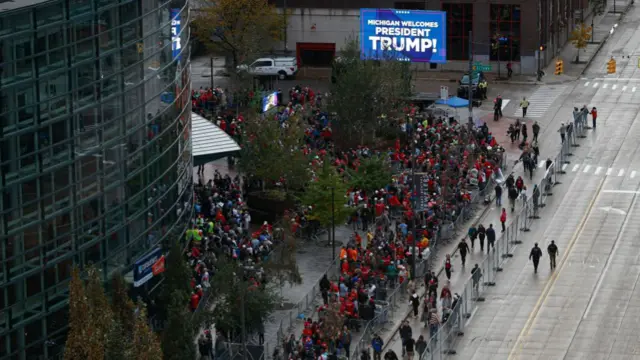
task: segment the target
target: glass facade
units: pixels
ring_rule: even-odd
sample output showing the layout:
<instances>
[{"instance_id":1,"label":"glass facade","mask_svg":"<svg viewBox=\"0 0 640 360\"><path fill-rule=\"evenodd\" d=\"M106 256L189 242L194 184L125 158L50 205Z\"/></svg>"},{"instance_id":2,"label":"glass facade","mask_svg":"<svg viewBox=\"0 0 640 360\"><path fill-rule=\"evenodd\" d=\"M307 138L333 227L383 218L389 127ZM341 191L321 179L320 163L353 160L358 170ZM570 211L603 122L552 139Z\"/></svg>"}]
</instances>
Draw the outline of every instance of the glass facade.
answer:
<instances>
[{"instance_id":1,"label":"glass facade","mask_svg":"<svg viewBox=\"0 0 640 360\"><path fill-rule=\"evenodd\" d=\"M66 332L68 282L72 265L94 264L103 270L105 279L116 270L127 274L135 261L156 245L164 246L183 232L189 221L192 205L192 165L190 128L189 15L185 0L54 0L0 13L0 186L2 193L0 204L0 359L53 359L59 354Z\"/></svg>"}]
</instances>

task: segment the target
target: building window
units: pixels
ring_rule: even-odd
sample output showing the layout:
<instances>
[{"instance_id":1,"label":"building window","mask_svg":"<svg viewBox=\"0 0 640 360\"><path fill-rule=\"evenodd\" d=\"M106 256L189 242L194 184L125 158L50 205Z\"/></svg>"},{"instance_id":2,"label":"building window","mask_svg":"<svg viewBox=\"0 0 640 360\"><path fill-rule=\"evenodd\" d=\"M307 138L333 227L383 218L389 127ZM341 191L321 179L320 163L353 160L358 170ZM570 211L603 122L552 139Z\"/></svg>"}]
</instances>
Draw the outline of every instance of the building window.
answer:
<instances>
[{"instance_id":1,"label":"building window","mask_svg":"<svg viewBox=\"0 0 640 360\"><path fill-rule=\"evenodd\" d=\"M490 35L491 46L490 59L493 61L520 61L520 5L508 5L492 4L490 8Z\"/></svg>"},{"instance_id":2,"label":"building window","mask_svg":"<svg viewBox=\"0 0 640 360\"><path fill-rule=\"evenodd\" d=\"M447 24L447 58L450 60L469 60L469 43L468 33L472 30L473 22L473 4L466 4L442 3L442 10L446 12Z\"/></svg>"},{"instance_id":3,"label":"building window","mask_svg":"<svg viewBox=\"0 0 640 360\"><path fill-rule=\"evenodd\" d=\"M421 2L395 2L394 5L394 9L411 10L425 10L425 4Z\"/></svg>"}]
</instances>

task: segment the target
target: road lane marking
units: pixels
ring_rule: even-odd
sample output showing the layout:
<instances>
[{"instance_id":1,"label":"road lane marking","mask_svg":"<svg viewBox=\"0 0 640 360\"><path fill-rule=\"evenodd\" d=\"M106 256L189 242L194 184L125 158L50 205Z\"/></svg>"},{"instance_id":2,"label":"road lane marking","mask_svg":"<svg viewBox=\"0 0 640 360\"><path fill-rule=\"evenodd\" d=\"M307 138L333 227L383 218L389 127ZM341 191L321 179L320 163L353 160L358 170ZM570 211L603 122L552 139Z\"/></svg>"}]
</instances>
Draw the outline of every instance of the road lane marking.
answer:
<instances>
[{"instance_id":1,"label":"road lane marking","mask_svg":"<svg viewBox=\"0 0 640 360\"><path fill-rule=\"evenodd\" d=\"M612 87L612 90L615 90L617 87L618 86L614 84Z\"/></svg>"},{"instance_id":2,"label":"road lane marking","mask_svg":"<svg viewBox=\"0 0 640 360\"><path fill-rule=\"evenodd\" d=\"M636 175L636 171L632 171L630 175L630 178L634 178Z\"/></svg>"},{"instance_id":3,"label":"road lane marking","mask_svg":"<svg viewBox=\"0 0 640 360\"><path fill-rule=\"evenodd\" d=\"M569 242L567 248L563 252L561 259L558 263L558 270L553 272L546 284L541 295L535 305L533 310L530 314L523 328L518 336L514 345L509 354L508 360L513 360L517 358L517 354L522 350L524 338L528 336L542 306L549 296L556 283L560 273L561 273L568 262L567 260L575 243L583 231L588 217L601 193L604 183L604 179L601 179L593 197L592 198L577 228Z\"/></svg>"},{"instance_id":4,"label":"road lane marking","mask_svg":"<svg viewBox=\"0 0 640 360\"><path fill-rule=\"evenodd\" d=\"M564 171L568 165L569 164L563 164L562 169L562 171Z\"/></svg>"},{"instance_id":5,"label":"road lane marking","mask_svg":"<svg viewBox=\"0 0 640 360\"><path fill-rule=\"evenodd\" d=\"M608 85L609 84L604 83L602 87L603 89L607 89Z\"/></svg>"},{"instance_id":6,"label":"road lane marking","mask_svg":"<svg viewBox=\"0 0 640 360\"><path fill-rule=\"evenodd\" d=\"M577 171L580 166L581 165L577 164L572 168L572 172L573 172Z\"/></svg>"},{"instance_id":7,"label":"road lane marking","mask_svg":"<svg viewBox=\"0 0 640 360\"><path fill-rule=\"evenodd\" d=\"M608 168L607 172L606 173L606 174L608 177L611 173L613 169L612 168Z\"/></svg>"},{"instance_id":8,"label":"road lane marking","mask_svg":"<svg viewBox=\"0 0 640 360\"><path fill-rule=\"evenodd\" d=\"M584 85L585 87L589 85L590 83L591 82L586 82Z\"/></svg>"},{"instance_id":9,"label":"road lane marking","mask_svg":"<svg viewBox=\"0 0 640 360\"><path fill-rule=\"evenodd\" d=\"M623 176L625 171L623 170L625 169L621 169L618 173L618 177Z\"/></svg>"},{"instance_id":10,"label":"road lane marking","mask_svg":"<svg viewBox=\"0 0 640 360\"><path fill-rule=\"evenodd\" d=\"M626 92L627 86L623 86L622 89L623 93L625 90Z\"/></svg>"},{"instance_id":11,"label":"road lane marking","mask_svg":"<svg viewBox=\"0 0 640 360\"><path fill-rule=\"evenodd\" d=\"M601 172L602 168L603 167L597 167L596 172L595 170L595 175L597 175Z\"/></svg>"},{"instance_id":12,"label":"road lane marking","mask_svg":"<svg viewBox=\"0 0 640 360\"><path fill-rule=\"evenodd\" d=\"M597 87L599 83L597 82L595 82L593 86L593 88L596 88Z\"/></svg>"},{"instance_id":13,"label":"road lane marking","mask_svg":"<svg viewBox=\"0 0 640 360\"><path fill-rule=\"evenodd\" d=\"M591 166L590 165L586 165L583 171L585 173L586 173L590 170Z\"/></svg>"},{"instance_id":14,"label":"road lane marking","mask_svg":"<svg viewBox=\"0 0 640 360\"><path fill-rule=\"evenodd\" d=\"M595 300L598 294L603 281L609 269L613 259L619 247L621 242L620 240L624 233L629 221L632 218L629 216L633 210L635 206L638 196L634 195L634 197L629 207L628 212L624 214L625 216L622 226L616 237L614 245L606 260L603 270L600 274L596 286L592 292L586 309L583 315L582 320L586 319ZM618 209L619 211L624 212L623 210Z\"/></svg>"},{"instance_id":15,"label":"road lane marking","mask_svg":"<svg viewBox=\"0 0 640 360\"><path fill-rule=\"evenodd\" d=\"M601 192L606 193L611 193L628 194L640 194L640 191L626 190L604 190Z\"/></svg>"}]
</instances>

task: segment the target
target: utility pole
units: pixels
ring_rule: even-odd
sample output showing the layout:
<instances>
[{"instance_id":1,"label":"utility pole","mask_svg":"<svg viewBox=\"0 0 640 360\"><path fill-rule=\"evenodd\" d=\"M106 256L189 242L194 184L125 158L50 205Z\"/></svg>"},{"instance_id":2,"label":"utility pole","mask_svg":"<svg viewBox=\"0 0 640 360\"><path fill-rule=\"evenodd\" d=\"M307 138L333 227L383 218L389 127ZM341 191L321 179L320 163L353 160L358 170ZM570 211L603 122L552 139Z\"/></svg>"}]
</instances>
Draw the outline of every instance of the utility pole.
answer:
<instances>
[{"instance_id":1,"label":"utility pole","mask_svg":"<svg viewBox=\"0 0 640 360\"><path fill-rule=\"evenodd\" d=\"M288 17L287 0L283 0L283 12L284 30L283 32L284 50L286 54L288 51L287 39L288 27Z\"/></svg>"},{"instance_id":2,"label":"utility pole","mask_svg":"<svg viewBox=\"0 0 640 360\"><path fill-rule=\"evenodd\" d=\"M335 188L331 186L331 191L332 205L331 203L332 216L331 220L332 224L332 233L331 237L332 253L332 262L335 261L335 208L334 210L335 202Z\"/></svg>"},{"instance_id":3,"label":"utility pole","mask_svg":"<svg viewBox=\"0 0 640 360\"><path fill-rule=\"evenodd\" d=\"M212 90L214 87L214 60L212 56L210 59L210 71L211 73L210 86Z\"/></svg>"},{"instance_id":4,"label":"utility pole","mask_svg":"<svg viewBox=\"0 0 640 360\"><path fill-rule=\"evenodd\" d=\"M468 122L469 130L473 129L473 91L472 87L473 69L473 49L472 51L473 44L472 31L469 31L469 42L468 46L469 48L468 53L469 51L469 73L468 96L468 107L469 115Z\"/></svg>"}]
</instances>

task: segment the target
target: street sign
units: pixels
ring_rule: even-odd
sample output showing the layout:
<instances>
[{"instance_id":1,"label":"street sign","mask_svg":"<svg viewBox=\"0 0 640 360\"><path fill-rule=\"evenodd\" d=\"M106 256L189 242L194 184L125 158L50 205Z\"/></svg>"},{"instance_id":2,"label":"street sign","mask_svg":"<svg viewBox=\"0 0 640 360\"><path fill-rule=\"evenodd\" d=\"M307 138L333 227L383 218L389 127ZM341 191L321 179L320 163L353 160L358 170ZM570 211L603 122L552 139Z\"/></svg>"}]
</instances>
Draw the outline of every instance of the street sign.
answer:
<instances>
[{"instance_id":1,"label":"street sign","mask_svg":"<svg viewBox=\"0 0 640 360\"><path fill-rule=\"evenodd\" d=\"M449 90L448 86L441 86L440 89L440 98L443 100L447 100L449 97Z\"/></svg>"},{"instance_id":2,"label":"street sign","mask_svg":"<svg viewBox=\"0 0 640 360\"><path fill-rule=\"evenodd\" d=\"M480 62L475 62L473 65L473 71L480 71L487 72L492 70L492 69L491 65L484 65Z\"/></svg>"}]
</instances>

